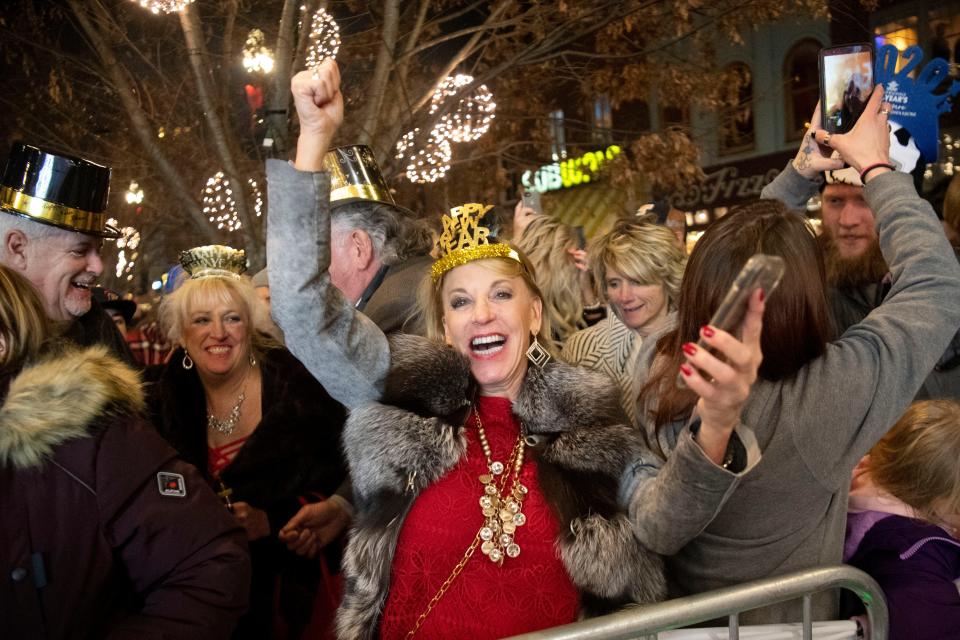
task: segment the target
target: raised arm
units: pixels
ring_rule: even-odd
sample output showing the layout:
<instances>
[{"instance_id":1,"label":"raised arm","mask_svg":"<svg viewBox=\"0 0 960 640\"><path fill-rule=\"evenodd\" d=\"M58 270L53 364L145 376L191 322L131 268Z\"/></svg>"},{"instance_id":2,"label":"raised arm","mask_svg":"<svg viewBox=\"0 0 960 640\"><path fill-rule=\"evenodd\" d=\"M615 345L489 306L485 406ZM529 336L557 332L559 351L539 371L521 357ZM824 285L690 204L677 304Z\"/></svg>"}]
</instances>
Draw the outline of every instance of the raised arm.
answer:
<instances>
[{"instance_id":1,"label":"raised arm","mask_svg":"<svg viewBox=\"0 0 960 640\"><path fill-rule=\"evenodd\" d=\"M267 247L273 318L284 331L287 347L336 400L348 407L354 407L379 398L389 366L389 347L385 336L376 325L354 307L329 280L330 244L329 175L321 170L323 157L342 119L343 107L336 64L328 59L316 72L304 71L293 77L291 87L301 125L296 164L275 160L267 160L268 202L268 224Z\"/></svg>"}]
</instances>

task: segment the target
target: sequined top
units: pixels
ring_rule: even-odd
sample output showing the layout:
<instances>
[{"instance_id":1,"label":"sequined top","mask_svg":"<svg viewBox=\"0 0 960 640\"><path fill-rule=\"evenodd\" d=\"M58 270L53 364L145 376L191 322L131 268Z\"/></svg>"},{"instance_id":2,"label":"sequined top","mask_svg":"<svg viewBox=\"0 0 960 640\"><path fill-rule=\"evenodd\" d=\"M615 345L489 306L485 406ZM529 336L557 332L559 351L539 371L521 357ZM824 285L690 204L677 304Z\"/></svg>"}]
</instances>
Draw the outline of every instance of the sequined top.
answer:
<instances>
[{"instance_id":1,"label":"sequined top","mask_svg":"<svg viewBox=\"0 0 960 640\"><path fill-rule=\"evenodd\" d=\"M502 566L495 565L478 549L418 631L415 638L499 638L573 622L578 614L579 597L554 546L558 531L558 520L545 500L537 478L535 461L528 455L521 472L522 483L530 490L522 506L527 523L517 531L516 540L522 550L518 558L506 558ZM484 489L477 477L487 472L486 460L479 443L473 413L467 424L468 451L457 467L421 492L403 523L393 563L391 585L381 623L381 637L387 639L404 638L469 547L484 520L479 501ZM519 434L519 423L511 413L511 403L507 398L481 397L477 404L494 459L506 462Z\"/></svg>"}]
</instances>

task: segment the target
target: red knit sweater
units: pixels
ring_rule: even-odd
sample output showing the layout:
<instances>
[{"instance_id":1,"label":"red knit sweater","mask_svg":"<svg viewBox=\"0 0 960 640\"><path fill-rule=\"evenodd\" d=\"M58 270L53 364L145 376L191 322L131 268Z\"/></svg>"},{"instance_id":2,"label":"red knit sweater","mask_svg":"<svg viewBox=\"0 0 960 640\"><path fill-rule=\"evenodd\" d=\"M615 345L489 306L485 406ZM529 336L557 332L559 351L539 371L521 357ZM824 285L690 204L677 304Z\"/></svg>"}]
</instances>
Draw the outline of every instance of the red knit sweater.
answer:
<instances>
[{"instance_id":1,"label":"red knit sweater","mask_svg":"<svg viewBox=\"0 0 960 640\"><path fill-rule=\"evenodd\" d=\"M517 530L515 538L522 551L517 558L505 558L502 567L493 563L478 549L422 625L415 638L499 638L572 622L576 618L579 602L578 593L565 570L555 545L558 526L555 514L546 503L536 477L536 462L528 456L521 471L521 482L530 490L522 506L528 522ZM486 460L479 443L473 413L467 424L468 453L455 468L420 494L403 524L392 567L392 581L381 623L381 638L403 639L466 551L484 520L479 503L483 488L477 477L486 472ZM494 458L506 464L519 433L519 423L511 413L511 403L507 398L481 397L477 405Z\"/></svg>"}]
</instances>

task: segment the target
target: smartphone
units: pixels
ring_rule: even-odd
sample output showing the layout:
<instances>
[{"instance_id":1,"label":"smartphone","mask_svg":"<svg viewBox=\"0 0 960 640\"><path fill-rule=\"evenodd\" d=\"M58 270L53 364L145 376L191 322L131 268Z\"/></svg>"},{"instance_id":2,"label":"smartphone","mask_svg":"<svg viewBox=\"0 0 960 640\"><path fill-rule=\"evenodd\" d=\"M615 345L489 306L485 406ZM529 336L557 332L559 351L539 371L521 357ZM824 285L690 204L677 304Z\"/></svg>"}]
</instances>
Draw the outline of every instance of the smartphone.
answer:
<instances>
[{"instance_id":1,"label":"smartphone","mask_svg":"<svg viewBox=\"0 0 960 640\"><path fill-rule=\"evenodd\" d=\"M782 257L763 254L755 254L747 262L731 285L711 319L709 324L739 338L741 328L747 309L750 295L758 289L763 289L767 298L775 290L783 276L785 265ZM702 337L697 344L698 348L706 349L717 356L717 352L704 343ZM677 375L677 385L682 388L686 386L682 374Z\"/></svg>"},{"instance_id":2,"label":"smartphone","mask_svg":"<svg viewBox=\"0 0 960 640\"><path fill-rule=\"evenodd\" d=\"M868 43L856 43L822 49L819 55L820 83L821 125L828 133L845 133L851 130L866 106L874 87L874 47Z\"/></svg>"},{"instance_id":3,"label":"smartphone","mask_svg":"<svg viewBox=\"0 0 960 640\"><path fill-rule=\"evenodd\" d=\"M524 190L522 193L523 206L533 210L538 214L543 214L540 192L529 190Z\"/></svg>"},{"instance_id":4,"label":"smartphone","mask_svg":"<svg viewBox=\"0 0 960 640\"><path fill-rule=\"evenodd\" d=\"M582 250L586 248L587 244L584 227L582 226L573 227L574 232L577 243L577 248Z\"/></svg>"}]
</instances>

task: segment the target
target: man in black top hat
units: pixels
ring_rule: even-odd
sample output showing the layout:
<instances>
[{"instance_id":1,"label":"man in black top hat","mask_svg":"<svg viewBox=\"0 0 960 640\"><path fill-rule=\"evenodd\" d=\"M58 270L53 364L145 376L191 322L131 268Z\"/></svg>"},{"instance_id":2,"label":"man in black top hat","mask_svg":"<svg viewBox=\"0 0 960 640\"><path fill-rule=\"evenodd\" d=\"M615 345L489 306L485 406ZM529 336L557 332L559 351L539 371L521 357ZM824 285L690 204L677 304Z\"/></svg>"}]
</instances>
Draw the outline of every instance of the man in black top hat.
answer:
<instances>
[{"instance_id":1,"label":"man in black top hat","mask_svg":"<svg viewBox=\"0 0 960 640\"><path fill-rule=\"evenodd\" d=\"M77 158L54 154L23 143L15 143L9 156L0 187L0 262L24 275L40 293L48 316L56 322L65 324L65 336L80 345L105 344L128 363L133 363L129 348L112 321L92 298L91 288L104 269L100 253L103 238L118 238L119 232L106 224L106 209L111 169Z\"/></svg>"}]
</instances>

